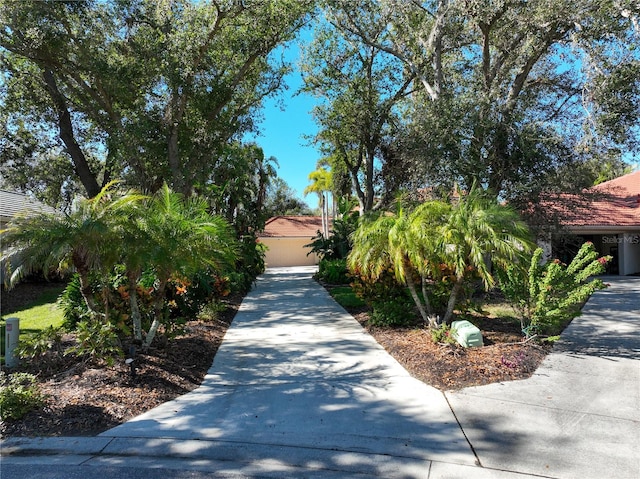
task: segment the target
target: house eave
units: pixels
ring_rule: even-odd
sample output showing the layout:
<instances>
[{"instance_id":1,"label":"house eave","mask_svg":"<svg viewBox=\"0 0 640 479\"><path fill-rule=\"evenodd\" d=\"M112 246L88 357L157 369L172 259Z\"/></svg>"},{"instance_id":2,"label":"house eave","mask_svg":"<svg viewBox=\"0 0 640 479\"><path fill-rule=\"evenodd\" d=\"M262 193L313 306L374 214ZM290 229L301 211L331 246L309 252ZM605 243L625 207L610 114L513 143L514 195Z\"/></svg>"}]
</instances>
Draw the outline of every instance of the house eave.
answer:
<instances>
[{"instance_id":1,"label":"house eave","mask_svg":"<svg viewBox=\"0 0 640 479\"><path fill-rule=\"evenodd\" d=\"M640 231L640 225L576 225L572 226L567 226L568 230L574 233L594 234L607 233L611 233L634 232Z\"/></svg>"}]
</instances>

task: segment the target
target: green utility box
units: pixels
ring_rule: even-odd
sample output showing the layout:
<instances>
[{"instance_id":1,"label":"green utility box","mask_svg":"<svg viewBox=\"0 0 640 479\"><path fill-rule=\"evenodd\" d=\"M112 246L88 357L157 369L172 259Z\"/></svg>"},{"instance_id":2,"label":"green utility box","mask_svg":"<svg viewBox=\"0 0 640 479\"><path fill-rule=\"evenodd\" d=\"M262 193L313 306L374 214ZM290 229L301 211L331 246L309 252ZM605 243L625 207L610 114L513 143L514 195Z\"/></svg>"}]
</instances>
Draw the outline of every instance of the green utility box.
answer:
<instances>
[{"instance_id":1,"label":"green utility box","mask_svg":"<svg viewBox=\"0 0 640 479\"><path fill-rule=\"evenodd\" d=\"M453 336L460 345L464 347L479 347L483 346L483 339L480 330L474 325L468 321L464 320L454 321L451 325L451 327L454 331Z\"/></svg>"}]
</instances>

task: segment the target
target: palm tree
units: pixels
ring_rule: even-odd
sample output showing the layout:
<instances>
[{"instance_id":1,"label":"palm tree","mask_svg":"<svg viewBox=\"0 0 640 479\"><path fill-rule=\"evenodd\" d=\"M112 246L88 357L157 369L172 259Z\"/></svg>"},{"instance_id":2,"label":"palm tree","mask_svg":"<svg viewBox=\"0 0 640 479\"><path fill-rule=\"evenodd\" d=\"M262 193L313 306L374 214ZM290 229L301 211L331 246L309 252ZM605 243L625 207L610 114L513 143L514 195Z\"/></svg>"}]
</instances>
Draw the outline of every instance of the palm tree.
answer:
<instances>
[{"instance_id":1,"label":"palm tree","mask_svg":"<svg viewBox=\"0 0 640 479\"><path fill-rule=\"evenodd\" d=\"M332 179L331 172L324 168L319 168L309 174L308 178L313 183L305 188L304 193L306 195L310 193L317 193L320 201L323 234L326 239L329 235L329 221L328 202L325 194L330 192L332 189Z\"/></svg>"},{"instance_id":2,"label":"palm tree","mask_svg":"<svg viewBox=\"0 0 640 479\"><path fill-rule=\"evenodd\" d=\"M353 236L353 248L347 262L351 270L358 270L371 280L376 281L384 271L392 268L396 279L399 283L407 285L412 298L423 320L428 323L430 317L434 315L427 292L428 280L436 274L438 264L436 233L436 229L450 209L450 204L438 201L432 201L422 205L409 214L402 208L395 214L388 213L377 216L366 215ZM416 278L420 278L422 298L418 295Z\"/></svg>"},{"instance_id":3,"label":"palm tree","mask_svg":"<svg viewBox=\"0 0 640 479\"><path fill-rule=\"evenodd\" d=\"M6 258L13 269L9 281L9 287L13 286L25 275L38 270L43 270L46 275L52 270L62 271L72 266L78 274L83 298L88 308L94 314L98 314L90 282L90 273L95 272L106 272L117 262L117 244L120 239L115 235L112 226L118 215L132 203L140 200L141 196L133 194L118 194L114 188L116 182L111 182L102 189L99 194L91 199L82 199L77 202L72 212L68 214L57 213L53 214L44 213L29 217L17 217L1 234L3 249L3 260Z\"/></svg>"},{"instance_id":4,"label":"palm tree","mask_svg":"<svg viewBox=\"0 0 640 479\"><path fill-rule=\"evenodd\" d=\"M461 197L453 204L441 201L428 201L407 214L402 208L395 214L388 213L375 217L365 217L353 237L353 249L348 259L349 269L360 271L364 276L373 281L377 280L385 269L393 268L397 281L406 285L424 321L431 323L430 318L435 312L429 302L428 286L430 281L443 279L443 270L453 272L453 282L443 321L449 323L465 282L473 275L479 276L487 288L495 283L490 264L503 268L511 263L525 260L524 255L530 248L529 231L514 211L502 205L479 189L473 188L469 194ZM420 279L422 290L422 298L418 295L416 278Z\"/></svg>"},{"instance_id":5,"label":"palm tree","mask_svg":"<svg viewBox=\"0 0 640 479\"><path fill-rule=\"evenodd\" d=\"M171 191L166 184L148 202L147 214L140 226L144 232L146 243L137 251L154 270L157 278L153 303L154 318L146 337L143 347L149 347L162 323L166 288L169 281L176 274L187 275L205 266L211 266L221 271L233 266L238 254L238 245L233 230L225 220L218 216L212 216L207 213L207 201L201 198L184 198L180 195Z\"/></svg>"},{"instance_id":6,"label":"palm tree","mask_svg":"<svg viewBox=\"0 0 640 479\"><path fill-rule=\"evenodd\" d=\"M449 323L464 283L471 273L476 274L482 281L486 289L491 287L496 283L490 266L505 268L510 264L526 261L524 256L531 248L530 234L527 226L513 209L498 203L496 199L474 185L468 195L461 195L444 222L437 230L438 246L439 254L443 261L454 274L455 278L443 321Z\"/></svg>"}]
</instances>

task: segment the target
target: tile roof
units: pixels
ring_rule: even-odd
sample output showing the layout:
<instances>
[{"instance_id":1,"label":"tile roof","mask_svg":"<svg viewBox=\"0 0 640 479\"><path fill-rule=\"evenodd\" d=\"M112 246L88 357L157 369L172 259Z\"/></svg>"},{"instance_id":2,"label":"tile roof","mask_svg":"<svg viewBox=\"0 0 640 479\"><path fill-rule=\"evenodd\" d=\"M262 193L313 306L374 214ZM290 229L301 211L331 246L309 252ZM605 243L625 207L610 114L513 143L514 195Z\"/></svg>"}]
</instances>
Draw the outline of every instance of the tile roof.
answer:
<instances>
[{"instance_id":1,"label":"tile roof","mask_svg":"<svg viewBox=\"0 0 640 479\"><path fill-rule=\"evenodd\" d=\"M566 206L572 201L561 201L552 203L552 207L559 212L565 226L584 227L640 227L640 170L600 184L589 189L585 192L595 194L591 198L587 198L582 202L573 202L570 206ZM569 194L563 196L570 200Z\"/></svg>"},{"instance_id":2,"label":"tile roof","mask_svg":"<svg viewBox=\"0 0 640 479\"><path fill-rule=\"evenodd\" d=\"M5 190L0 190L0 219L3 221L9 221L19 213L28 215L31 214L44 212L51 213L56 211L54 209L24 194Z\"/></svg>"},{"instance_id":3,"label":"tile roof","mask_svg":"<svg viewBox=\"0 0 640 479\"><path fill-rule=\"evenodd\" d=\"M264 230L259 236L262 237L306 237L311 238L317 235L318 231L322 231L322 221L321 217L313 216L276 216L271 218L266 222Z\"/></svg>"}]
</instances>

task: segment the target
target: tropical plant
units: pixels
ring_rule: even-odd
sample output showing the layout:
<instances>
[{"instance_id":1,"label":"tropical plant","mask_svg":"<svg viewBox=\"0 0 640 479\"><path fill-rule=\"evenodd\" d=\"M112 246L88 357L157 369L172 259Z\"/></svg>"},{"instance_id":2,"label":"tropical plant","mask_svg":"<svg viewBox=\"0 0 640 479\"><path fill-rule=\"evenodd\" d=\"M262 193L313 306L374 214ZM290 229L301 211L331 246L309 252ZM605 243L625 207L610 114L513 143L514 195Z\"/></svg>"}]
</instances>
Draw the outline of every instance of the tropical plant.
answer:
<instances>
[{"instance_id":1,"label":"tropical plant","mask_svg":"<svg viewBox=\"0 0 640 479\"><path fill-rule=\"evenodd\" d=\"M207 211L207 202L200 198L186 198L174 192L165 184L148 203L147 216L140 222L148 241L140 253L144 255L146 264L154 270L157 279L154 285L153 302L154 318L142 347L149 347L164 319L165 290L172 277L188 277L207 264L217 271L223 271L232 267L236 261L239 249L233 230L223 218L209 215Z\"/></svg>"},{"instance_id":2,"label":"tropical plant","mask_svg":"<svg viewBox=\"0 0 640 479\"><path fill-rule=\"evenodd\" d=\"M309 174L308 177L311 182L304 190L304 194L315 193L318 195L322 221L322 229L321 233L325 238L329 236L329 201L327 197L332 190L332 179L331 172L325 168L321 167Z\"/></svg>"},{"instance_id":3,"label":"tropical plant","mask_svg":"<svg viewBox=\"0 0 640 479\"><path fill-rule=\"evenodd\" d=\"M92 199L80 199L70 214L55 213L51 214L44 213L28 217L20 216L14 219L7 228L0 233L3 246L3 259L6 258L12 269L8 285L13 286L24 276L35 271L42 271L47 275L50 270L62 271L72 266L78 274L81 294L90 312L96 316L98 312L91 285L91 274L96 273L100 275L111 269L118 260L117 244L120 240L117 230L113 228L116 220L132 203L139 202L142 196L132 193L120 193L115 189L116 181L107 185Z\"/></svg>"},{"instance_id":4,"label":"tropical plant","mask_svg":"<svg viewBox=\"0 0 640 479\"><path fill-rule=\"evenodd\" d=\"M348 284L350 280L346 263L346 259L321 259L318 265L318 271L314 278L329 284Z\"/></svg>"},{"instance_id":5,"label":"tropical plant","mask_svg":"<svg viewBox=\"0 0 640 479\"><path fill-rule=\"evenodd\" d=\"M415 323L415 313L411 301L407 297L403 300L399 298L387 299L382 301L374 302L372 306L372 310L370 315L369 324L374 326L395 327L405 327Z\"/></svg>"},{"instance_id":6,"label":"tropical plant","mask_svg":"<svg viewBox=\"0 0 640 479\"><path fill-rule=\"evenodd\" d=\"M427 285L438 262L436 227L444 221L444 217L450 209L450 205L443 202L427 202L409 214L402 208L395 214L368 215L361 219L360 224L353 237L354 246L348 259L349 268L355 276L365 280L375 282L388 271L392 271L395 278L398 282L407 286L414 302L423 320L427 323L433 312L426 293ZM422 299L418 292L417 281L421 282Z\"/></svg>"},{"instance_id":7,"label":"tropical plant","mask_svg":"<svg viewBox=\"0 0 640 479\"><path fill-rule=\"evenodd\" d=\"M397 280L406 285L425 323L432 323L436 312L430 302L430 290L435 281L448 284L450 293L442 321L450 323L465 282L478 277L488 289L496 283L491 267L502 268L520 261L530 245L528 229L513 210L500 204L493 198L476 187L467 194L459 194L452 203L436 200L425 202L408 214L402 207L396 214L385 214L364 220L354 235L354 247L348 259L350 269L356 274L372 280L378 279L385 271L392 269ZM422 287L419 293L418 284Z\"/></svg>"},{"instance_id":8,"label":"tropical plant","mask_svg":"<svg viewBox=\"0 0 640 479\"><path fill-rule=\"evenodd\" d=\"M474 186L470 192L456 200L452 209L445 222L437 229L439 251L443 262L451 271L454 277L452 289L443 320L446 324L450 323L456 303L463 288L465 280L472 276L478 277L487 289L495 286L494 270L504 269L513 264L523 262L526 254L531 248L530 234L527 227L514 210L497 202L495 198L479 188Z\"/></svg>"},{"instance_id":9,"label":"tropical plant","mask_svg":"<svg viewBox=\"0 0 640 479\"><path fill-rule=\"evenodd\" d=\"M306 247L311 247L309 254L314 253L318 254L322 259L332 260L337 259L345 259L351 250L352 246L352 236L357 227L359 218L358 212L353 209L354 203L347 198L340 198L337 202L338 216L334 219L331 230L328 236L320 231Z\"/></svg>"},{"instance_id":10,"label":"tropical plant","mask_svg":"<svg viewBox=\"0 0 640 479\"><path fill-rule=\"evenodd\" d=\"M531 257L528 269L511 267L502 271L499 275L499 282L501 289L520 316L523 333L528 337L538 334L552 335L560 333L567 323L580 314L581 307L595 291L606 287L602 280L592 277L605 272L610 256L600 257L591 241L583 244L574 258L568 266L557 259L543 264L542 259L544 251L539 247Z\"/></svg>"},{"instance_id":11,"label":"tropical plant","mask_svg":"<svg viewBox=\"0 0 640 479\"><path fill-rule=\"evenodd\" d=\"M37 385L35 376L28 373L16 373L8 374L4 371L0 371L0 420L4 421L8 419L20 419L29 411L39 406L43 402L43 397Z\"/></svg>"},{"instance_id":12,"label":"tropical plant","mask_svg":"<svg viewBox=\"0 0 640 479\"><path fill-rule=\"evenodd\" d=\"M103 323L95 321L82 321L77 324L76 331L76 339L77 343L73 346L65 350L64 354L68 355L72 354L90 361L103 361L108 365L113 365L115 358L123 356L122 346L118 336L116 328L110 323Z\"/></svg>"}]
</instances>

